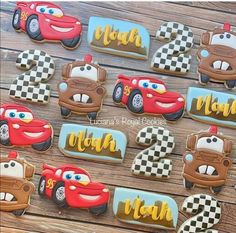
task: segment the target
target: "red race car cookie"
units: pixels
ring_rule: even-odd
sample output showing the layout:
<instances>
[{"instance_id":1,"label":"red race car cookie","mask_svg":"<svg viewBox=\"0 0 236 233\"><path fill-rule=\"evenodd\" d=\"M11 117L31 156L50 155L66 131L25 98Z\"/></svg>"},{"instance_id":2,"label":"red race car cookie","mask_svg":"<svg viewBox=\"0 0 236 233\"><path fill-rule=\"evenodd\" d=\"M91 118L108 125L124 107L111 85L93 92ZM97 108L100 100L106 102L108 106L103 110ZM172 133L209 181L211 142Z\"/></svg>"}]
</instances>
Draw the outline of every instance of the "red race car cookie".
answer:
<instances>
[{"instance_id":1,"label":"red race car cookie","mask_svg":"<svg viewBox=\"0 0 236 233\"><path fill-rule=\"evenodd\" d=\"M81 40L82 30L82 26L80 22L77 18L70 16L64 15L63 10L58 6L50 2L17 2L17 6L13 15L12 24L13 28L17 31L23 31L27 33L30 38L36 41L41 41L45 40L50 41L60 41L65 48L72 49L76 48L79 44Z\"/></svg>"},{"instance_id":2,"label":"red race car cookie","mask_svg":"<svg viewBox=\"0 0 236 233\"><path fill-rule=\"evenodd\" d=\"M45 196L51 199L60 207L65 207L69 206L73 208L87 208L93 214L98 215L104 213L107 209L108 204L110 196L109 190L103 184L92 181L90 176L85 170L76 167L72 165L63 165L57 168L44 164L43 167L43 172L42 172L38 187L38 192L41 197Z\"/></svg>"},{"instance_id":3,"label":"red race car cookie","mask_svg":"<svg viewBox=\"0 0 236 233\"><path fill-rule=\"evenodd\" d=\"M113 101L118 104L126 105L128 109L133 113L138 114L144 114L142 113L151 114L158 114L163 116L166 120L171 121L175 121L182 117L185 107L185 100L183 96L176 92L167 91L165 84L161 81L151 77L140 76L128 77L124 75L119 75L116 85L113 92Z\"/></svg>"},{"instance_id":4,"label":"red race car cookie","mask_svg":"<svg viewBox=\"0 0 236 233\"><path fill-rule=\"evenodd\" d=\"M0 145L9 146L30 146L34 149L38 151L46 151L51 147L53 135L53 129L51 125L47 121L40 119L35 119L32 111L25 107L21 105L13 104L4 104L0 106Z\"/></svg>"}]
</instances>

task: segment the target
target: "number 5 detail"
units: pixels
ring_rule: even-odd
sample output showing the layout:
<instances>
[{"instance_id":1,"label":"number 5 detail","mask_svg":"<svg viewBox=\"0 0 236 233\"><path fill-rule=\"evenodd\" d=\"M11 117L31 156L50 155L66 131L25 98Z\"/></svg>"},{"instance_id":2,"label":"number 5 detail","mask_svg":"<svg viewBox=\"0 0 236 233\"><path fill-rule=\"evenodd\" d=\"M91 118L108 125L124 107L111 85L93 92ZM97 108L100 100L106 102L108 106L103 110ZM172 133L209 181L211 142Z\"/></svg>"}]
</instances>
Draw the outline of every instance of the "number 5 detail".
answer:
<instances>
[{"instance_id":1,"label":"number 5 detail","mask_svg":"<svg viewBox=\"0 0 236 233\"><path fill-rule=\"evenodd\" d=\"M9 93L10 97L18 99L24 101L28 101L30 102L46 104L50 98L50 85L45 83L53 76L55 69L55 65L53 59L46 53L42 51L38 50L26 50L19 54L16 61L16 66L21 69L27 70L25 73L18 75L11 85Z\"/></svg>"},{"instance_id":2,"label":"number 5 detail","mask_svg":"<svg viewBox=\"0 0 236 233\"><path fill-rule=\"evenodd\" d=\"M142 175L150 177L161 178L168 178L172 169L172 160L166 159L167 155L171 153L175 146L174 138L168 130L161 127L149 126L142 129L138 134L136 140L137 143L146 146L150 146L150 147L140 152L136 157L133 162L132 167L132 173L136 175Z\"/></svg>"},{"instance_id":3,"label":"number 5 detail","mask_svg":"<svg viewBox=\"0 0 236 233\"><path fill-rule=\"evenodd\" d=\"M184 54L192 48L193 44L194 37L191 29L184 25L176 22L169 22L161 25L156 34L156 38L161 41L170 41L169 43L164 45L157 50L154 55L151 64L152 69L162 73L176 73L183 74L187 73L190 69L191 55Z\"/></svg>"}]
</instances>

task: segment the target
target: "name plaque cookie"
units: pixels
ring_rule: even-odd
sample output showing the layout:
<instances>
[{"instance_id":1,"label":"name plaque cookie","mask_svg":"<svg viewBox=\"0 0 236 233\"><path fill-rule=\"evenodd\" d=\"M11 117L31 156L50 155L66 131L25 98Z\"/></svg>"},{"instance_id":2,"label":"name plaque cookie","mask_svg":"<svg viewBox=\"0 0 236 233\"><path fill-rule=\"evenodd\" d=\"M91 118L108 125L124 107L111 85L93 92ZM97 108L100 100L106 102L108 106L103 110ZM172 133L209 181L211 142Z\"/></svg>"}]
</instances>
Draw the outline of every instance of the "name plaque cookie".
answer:
<instances>
[{"instance_id":1,"label":"name plaque cookie","mask_svg":"<svg viewBox=\"0 0 236 233\"><path fill-rule=\"evenodd\" d=\"M226 93L218 92L206 89L190 87L188 91L187 100L187 111L190 116L194 119L207 123L224 126L227 127L236 128L236 95Z\"/></svg>"},{"instance_id":2,"label":"name plaque cookie","mask_svg":"<svg viewBox=\"0 0 236 233\"><path fill-rule=\"evenodd\" d=\"M127 143L127 138L122 132L114 130L104 128L100 128L89 126L84 126L76 124L63 124L60 133L58 145L62 153L66 156L77 158L87 159L92 160L97 160L111 162L122 162L125 156L125 152Z\"/></svg>"},{"instance_id":3,"label":"name plaque cookie","mask_svg":"<svg viewBox=\"0 0 236 233\"><path fill-rule=\"evenodd\" d=\"M88 34L88 42L92 48L98 51L123 56L139 59L147 59L149 53L150 37L148 31L142 26L135 23L107 18L99 17L90 17L89 21Z\"/></svg>"},{"instance_id":4,"label":"name plaque cookie","mask_svg":"<svg viewBox=\"0 0 236 233\"><path fill-rule=\"evenodd\" d=\"M175 201L171 198L167 196L154 193L137 190L132 189L120 188L116 188L114 193L113 210L114 215L121 221L132 224L137 224L156 228L167 229L175 229L177 224L178 214L178 207Z\"/></svg>"}]
</instances>

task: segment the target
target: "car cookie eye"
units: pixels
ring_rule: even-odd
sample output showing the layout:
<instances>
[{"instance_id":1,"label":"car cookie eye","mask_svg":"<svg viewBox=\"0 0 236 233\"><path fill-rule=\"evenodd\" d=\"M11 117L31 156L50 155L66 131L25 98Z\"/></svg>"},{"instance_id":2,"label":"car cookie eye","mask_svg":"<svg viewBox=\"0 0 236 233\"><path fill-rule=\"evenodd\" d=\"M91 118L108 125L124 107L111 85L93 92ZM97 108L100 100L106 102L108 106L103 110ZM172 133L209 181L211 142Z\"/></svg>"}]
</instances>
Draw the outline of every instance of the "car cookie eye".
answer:
<instances>
[{"instance_id":1,"label":"car cookie eye","mask_svg":"<svg viewBox=\"0 0 236 233\"><path fill-rule=\"evenodd\" d=\"M11 118L14 118L16 114L14 112L10 112L9 115Z\"/></svg>"},{"instance_id":2,"label":"car cookie eye","mask_svg":"<svg viewBox=\"0 0 236 233\"><path fill-rule=\"evenodd\" d=\"M219 37L220 39L224 39L224 35L222 33Z\"/></svg>"},{"instance_id":3,"label":"car cookie eye","mask_svg":"<svg viewBox=\"0 0 236 233\"><path fill-rule=\"evenodd\" d=\"M23 121L31 121L33 119L33 115L29 112L21 112L17 113L17 116L15 116Z\"/></svg>"},{"instance_id":4,"label":"car cookie eye","mask_svg":"<svg viewBox=\"0 0 236 233\"><path fill-rule=\"evenodd\" d=\"M143 83L143 87L145 88L149 88L147 87L149 86L147 82Z\"/></svg>"},{"instance_id":5,"label":"car cookie eye","mask_svg":"<svg viewBox=\"0 0 236 233\"><path fill-rule=\"evenodd\" d=\"M202 149L211 150L221 153L223 153L224 143L225 142L221 139L216 137L216 136L213 136L209 137L203 137L198 140L196 147L198 149Z\"/></svg>"},{"instance_id":6,"label":"car cookie eye","mask_svg":"<svg viewBox=\"0 0 236 233\"><path fill-rule=\"evenodd\" d=\"M87 70L91 70L91 66L87 66L86 68Z\"/></svg>"},{"instance_id":7,"label":"car cookie eye","mask_svg":"<svg viewBox=\"0 0 236 233\"><path fill-rule=\"evenodd\" d=\"M16 112L18 111L14 110L6 110L5 115L5 117L14 118L16 117Z\"/></svg>"},{"instance_id":8,"label":"car cookie eye","mask_svg":"<svg viewBox=\"0 0 236 233\"><path fill-rule=\"evenodd\" d=\"M46 9L43 7L41 9L40 7L40 12L43 13L44 13Z\"/></svg>"},{"instance_id":9,"label":"car cookie eye","mask_svg":"<svg viewBox=\"0 0 236 233\"><path fill-rule=\"evenodd\" d=\"M228 33L226 36L226 38L229 38L227 39L231 38L231 34Z\"/></svg>"},{"instance_id":10,"label":"car cookie eye","mask_svg":"<svg viewBox=\"0 0 236 233\"><path fill-rule=\"evenodd\" d=\"M74 172L75 171L66 171L65 173L64 171L62 178L66 180L71 180L73 178Z\"/></svg>"},{"instance_id":11,"label":"car cookie eye","mask_svg":"<svg viewBox=\"0 0 236 233\"><path fill-rule=\"evenodd\" d=\"M24 168L22 164L13 160L8 161L10 162L0 163L0 176L5 176L17 178L24 178Z\"/></svg>"},{"instance_id":12,"label":"car cookie eye","mask_svg":"<svg viewBox=\"0 0 236 233\"><path fill-rule=\"evenodd\" d=\"M90 179L87 175L83 174L74 174L73 176L73 180L75 180L84 185L88 185L86 184L90 183Z\"/></svg>"},{"instance_id":13,"label":"car cookie eye","mask_svg":"<svg viewBox=\"0 0 236 233\"><path fill-rule=\"evenodd\" d=\"M151 83L150 86L151 90L152 88L153 90L159 92L157 93L162 93L166 92L166 90L165 86L161 84Z\"/></svg>"},{"instance_id":14,"label":"car cookie eye","mask_svg":"<svg viewBox=\"0 0 236 233\"><path fill-rule=\"evenodd\" d=\"M150 87L149 86L149 80L141 80L139 83L139 87L146 88Z\"/></svg>"},{"instance_id":15,"label":"car cookie eye","mask_svg":"<svg viewBox=\"0 0 236 233\"><path fill-rule=\"evenodd\" d=\"M79 181L80 179L81 181L81 176L77 174L77 175L74 176L75 180Z\"/></svg>"},{"instance_id":16,"label":"car cookie eye","mask_svg":"<svg viewBox=\"0 0 236 233\"><path fill-rule=\"evenodd\" d=\"M53 9L49 9L49 12L48 10L49 14L53 14L54 13Z\"/></svg>"},{"instance_id":17,"label":"car cookie eye","mask_svg":"<svg viewBox=\"0 0 236 233\"><path fill-rule=\"evenodd\" d=\"M80 70L83 71L86 69L82 66L81 68L80 66Z\"/></svg>"},{"instance_id":18,"label":"car cookie eye","mask_svg":"<svg viewBox=\"0 0 236 233\"><path fill-rule=\"evenodd\" d=\"M157 84L153 84L151 85L154 90L158 88L158 85Z\"/></svg>"},{"instance_id":19,"label":"car cookie eye","mask_svg":"<svg viewBox=\"0 0 236 233\"><path fill-rule=\"evenodd\" d=\"M25 118L25 114L23 113L19 113L19 118L24 119Z\"/></svg>"},{"instance_id":20,"label":"car cookie eye","mask_svg":"<svg viewBox=\"0 0 236 233\"><path fill-rule=\"evenodd\" d=\"M48 14L52 15L56 17L62 17L63 15L63 13L60 9L56 8L48 8Z\"/></svg>"},{"instance_id":21,"label":"car cookie eye","mask_svg":"<svg viewBox=\"0 0 236 233\"><path fill-rule=\"evenodd\" d=\"M236 49L236 36L232 34L224 32L226 33L222 34L216 34L212 36L211 44L214 45L221 45L226 46L231 48Z\"/></svg>"}]
</instances>

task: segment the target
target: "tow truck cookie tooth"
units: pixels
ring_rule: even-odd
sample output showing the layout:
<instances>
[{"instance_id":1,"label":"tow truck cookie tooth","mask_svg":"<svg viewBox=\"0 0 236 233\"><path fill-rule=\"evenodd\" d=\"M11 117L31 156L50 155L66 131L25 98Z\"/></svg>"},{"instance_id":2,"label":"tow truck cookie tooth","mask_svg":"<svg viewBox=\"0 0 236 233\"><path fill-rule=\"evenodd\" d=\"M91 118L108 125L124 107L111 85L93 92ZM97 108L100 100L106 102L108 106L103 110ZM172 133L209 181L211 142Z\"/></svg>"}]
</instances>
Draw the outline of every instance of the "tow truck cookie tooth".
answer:
<instances>
[{"instance_id":1,"label":"tow truck cookie tooth","mask_svg":"<svg viewBox=\"0 0 236 233\"><path fill-rule=\"evenodd\" d=\"M223 28L215 28L214 30L203 33L201 40L201 47L198 52L199 64L198 69L199 75L200 73L199 81L202 85L206 85L211 79L215 81L222 82L225 84L226 88L231 89L236 86L236 32L232 31L231 24L225 23Z\"/></svg>"},{"instance_id":2,"label":"tow truck cookie tooth","mask_svg":"<svg viewBox=\"0 0 236 233\"><path fill-rule=\"evenodd\" d=\"M115 190L113 204L113 213L117 219L123 222L157 228L168 230L173 230L177 227L178 213L178 208L177 204L174 199L173 199L168 196L155 193L138 190L133 189L121 188L116 188Z\"/></svg>"},{"instance_id":3,"label":"tow truck cookie tooth","mask_svg":"<svg viewBox=\"0 0 236 233\"><path fill-rule=\"evenodd\" d=\"M63 80L58 85L59 99L59 103L61 110L61 115L66 118L70 116L72 112L78 114L87 115L90 120L96 120L97 115L101 108L106 92L106 90L102 83L105 82L107 74L106 70L102 68L96 63L92 61L93 57L89 54L85 56L83 61L76 60L63 66L62 76Z\"/></svg>"},{"instance_id":4,"label":"tow truck cookie tooth","mask_svg":"<svg viewBox=\"0 0 236 233\"><path fill-rule=\"evenodd\" d=\"M82 31L82 26L80 21L76 18L71 16L65 15L62 9L58 6L50 2L17 2L12 21L13 28L17 31L21 31L26 32L29 37L33 40L38 42L45 41L56 41L61 42L62 46L68 49L75 49L79 45L81 41Z\"/></svg>"},{"instance_id":5,"label":"tow truck cookie tooth","mask_svg":"<svg viewBox=\"0 0 236 233\"><path fill-rule=\"evenodd\" d=\"M0 210L2 211L11 212L17 216L20 216L24 214L25 210L29 207L30 203L30 195L34 192L35 188L33 183L29 181L33 176L35 171L35 167L24 159L19 157L17 151L11 151L7 157L0 157Z\"/></svg>"},{"instance_id":6,"label":"tow truck cookie tooth","mask_svg":"<svg viewBox=\"0 0 236 233\"><path fill-rule=\"evenodd\" d=\"M194 185L199 186L209 187L212 192L216 194L220 192L222 188L226 181L228 170L232 164L232 160L228 157L232 150L232 141L226 138L223 134L219 133L216 126L212 126L208 131L201 131L198 133L192 134L188 136L186 146L187 150L183 156L184 165L183 170L184 185L186 189L191 189Z\"/></svg>"},{"instance_id":7,"label":"tow truck cookie tooth","mask_svg":"<svg viewBox=\"0 0 236 233\"><path fill-rule=\"evenodd\" d=\"M106 186L101 183L93 182L88 172L83 169L75 167L76 166L66 164L56 168L48 165L44 163L43 169L39 183L38 188L38 192L41 197L46 197L53 200L55 204L59 207L85 208L89 210L89 212L95 215L99 215L103 213L107 210L110 197L110 193Z\"/></svg>"},{"instance_id":8,"label":"tow truck cookie tooth","mask_svg":"<svg viewBox=\"0 0 236 233\"><path fill-rule=\"evenodd\" d=\"M8 103L0 106L0 145L9 147L13 146L17 146L21 147L30 146L35 150L41 152L48 150L51 147L53 138L53 129L51 125L47 121L40 119L36 119L33 114L32 111L24 106L15 104Z\"/></svg>"},{"instance_id":9,"label":"tow truck cookie tooth","mask_svg":"<svg viewBox=\"0 0 236 233\"><path fill-rule=\"evenodd\" d=\"M185 105L185 100L183 96L176 92L172 92L168 91L166 85L162 81L157 79L153 77L143 76L133 76L129 77L121 74L118 77L113 93L113 101L117 104L125 105L129 111L135 114L163 115L161 116L168 121L176 121L182 117L184 113Z\"/></svg>"}]
</instances>

